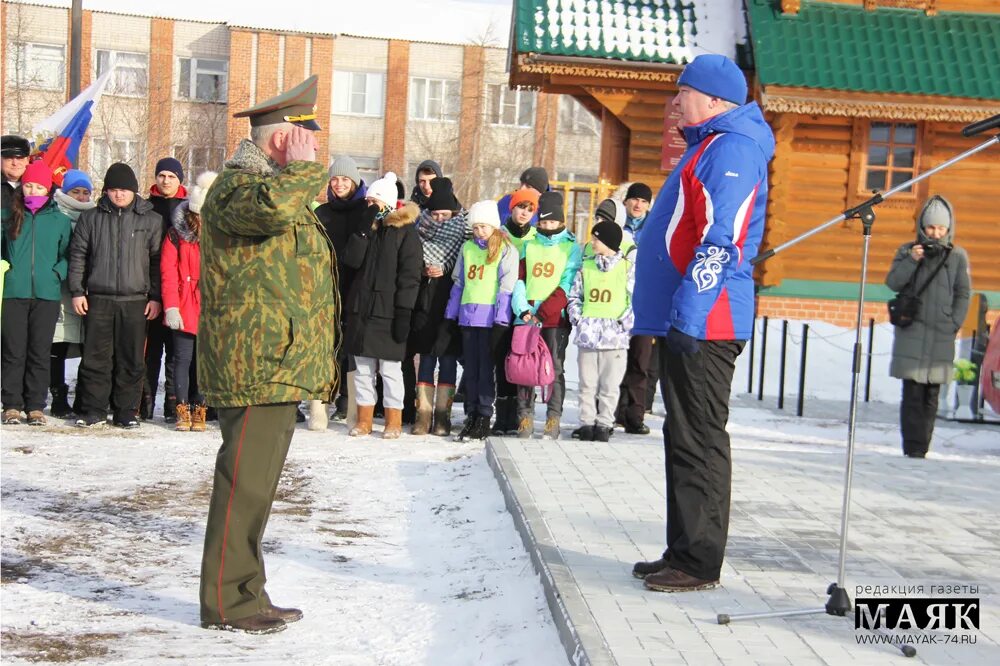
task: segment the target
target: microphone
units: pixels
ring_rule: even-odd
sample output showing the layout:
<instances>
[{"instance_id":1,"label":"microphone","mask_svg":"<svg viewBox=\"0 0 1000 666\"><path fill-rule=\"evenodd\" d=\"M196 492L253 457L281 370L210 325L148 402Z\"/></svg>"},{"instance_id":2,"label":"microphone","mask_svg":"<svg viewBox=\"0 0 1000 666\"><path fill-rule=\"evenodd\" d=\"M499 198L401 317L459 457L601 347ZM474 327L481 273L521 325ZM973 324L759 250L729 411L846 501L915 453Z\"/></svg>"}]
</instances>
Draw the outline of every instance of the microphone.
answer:
<instances>
[{"instance_id":1,"label":"microphone","mask_svg":"<svg viewBox=\"0 0 1000 666\"><path fill-rule=\"evenodd\" d=\"M990 118L985 119L969 125L962 129L962 134L967 137L971 137L998 127L1000 124L1000 113Z\"/></svg>"}]
</instances>

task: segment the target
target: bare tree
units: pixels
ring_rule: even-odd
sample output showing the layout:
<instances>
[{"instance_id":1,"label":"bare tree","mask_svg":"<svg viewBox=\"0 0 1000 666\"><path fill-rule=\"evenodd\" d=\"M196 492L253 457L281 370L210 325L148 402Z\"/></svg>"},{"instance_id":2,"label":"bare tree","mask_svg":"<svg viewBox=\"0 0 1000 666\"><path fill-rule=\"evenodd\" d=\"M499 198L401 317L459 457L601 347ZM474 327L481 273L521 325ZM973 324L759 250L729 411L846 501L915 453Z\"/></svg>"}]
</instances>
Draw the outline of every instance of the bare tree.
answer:
<instances>
[{"instance_id":1,"label":"bare tree","mask_svg":"<svg viewBox=\"0 0 1000 666\"><path fill-rule=\"evenodd\" d=\"M65 95L65 73L62 74L62 86L54 87L53 82L46 80L38 66L34 67L28 51L38 28L30 13L32 8L15 2L7 5L7 24L3 27L8 39L7 68L7 79L4 83L3 105L4 111L4 125L9 131L27 137L35 124L61 106ZM65 48L63 52L65 61Z\"/></svg>"}]
</instances>

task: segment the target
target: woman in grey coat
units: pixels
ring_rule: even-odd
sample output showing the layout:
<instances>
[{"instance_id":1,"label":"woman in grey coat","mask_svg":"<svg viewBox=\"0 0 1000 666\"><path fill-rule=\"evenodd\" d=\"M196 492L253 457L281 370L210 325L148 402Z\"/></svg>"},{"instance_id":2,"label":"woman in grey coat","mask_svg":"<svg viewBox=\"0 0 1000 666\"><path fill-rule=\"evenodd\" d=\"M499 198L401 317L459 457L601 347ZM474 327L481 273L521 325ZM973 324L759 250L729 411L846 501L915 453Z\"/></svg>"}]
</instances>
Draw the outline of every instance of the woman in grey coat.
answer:
<instances>
[{"instance_id":1,"label":"woman in grey coat","mask_svg":"<svg viewBox=\"0 0 1000 666\"><path fill-rule=\"evenodd\" d=\"M956 335L965 318L969 303L971 284L967 254L964 249L953 244L955 225L953 210L949 202L938 194L926 201L917 219L917 241L902 245L897 251L885 282L894 291L902 291L913 278L910 293L916 293L934 275L920 295L920 306L912 324L906 328L895 327L890 375L903 380L900 420L903 453L912 458L924 458L929 448L935 421L940 385L947 383L952 374ZM943 263L942 268L935 273L935 269Z\"/></svg>"}]
</instances>

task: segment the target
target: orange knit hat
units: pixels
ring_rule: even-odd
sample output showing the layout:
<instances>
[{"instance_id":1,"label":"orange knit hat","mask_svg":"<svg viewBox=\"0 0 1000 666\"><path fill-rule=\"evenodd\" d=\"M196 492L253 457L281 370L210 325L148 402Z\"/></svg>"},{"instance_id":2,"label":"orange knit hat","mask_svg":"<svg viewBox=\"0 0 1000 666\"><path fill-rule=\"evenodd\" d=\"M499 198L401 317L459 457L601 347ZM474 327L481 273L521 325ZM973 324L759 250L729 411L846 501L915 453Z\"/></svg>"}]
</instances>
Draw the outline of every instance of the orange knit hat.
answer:
<instances>
[{"instance_id":1,"label":"orange knit hat","mask_svg":"<svg viewBox=\"0 0 1000 666\"><path fill-rule=\"evenodd\" d=\"M526 201L532 203L535 208L538 209L539 194L531 189L521 189L515 191L511 196L509 207L511 211L519 204Z\"/></svg>"}]
</instances>

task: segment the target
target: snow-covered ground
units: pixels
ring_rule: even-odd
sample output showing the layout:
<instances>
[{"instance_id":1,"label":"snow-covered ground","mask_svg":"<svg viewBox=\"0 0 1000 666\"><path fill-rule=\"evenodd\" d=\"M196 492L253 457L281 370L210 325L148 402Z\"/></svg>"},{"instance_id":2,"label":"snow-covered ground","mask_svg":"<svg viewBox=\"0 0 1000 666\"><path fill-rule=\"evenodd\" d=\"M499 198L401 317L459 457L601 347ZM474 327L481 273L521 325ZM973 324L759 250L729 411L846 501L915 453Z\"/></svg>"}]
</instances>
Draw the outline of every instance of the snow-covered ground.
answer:
<instances>
[{"instance_id":1,"label":"snow-covered ground","mask_svg":"<svg viewBox=\"0 0 1000 666\"><path fill-rule=\"evenodd\" d=\"M61 424L43 428L3 427L0 431L2 478L2 653L4 663L192 663L440 665L562 664L567 662L538 580L487 464L482 444L461 444L429 436L386 442L377 437L347 438L343 424L332 424L325 433L297 430L265 539L270 594L277 604L303 607L306 617L280 634L261 637L201 630L198 625L198 581L203 532L215 454L222 438L213 423L207 433L176 433L158 415L137 431L75 429ZM742 399L731 411L733 448L828 447L832 454L843 450L847 418L795 418ZM818 336L809 342L808 398L846 400L850 385L849 351L854 332L814 325ZM1000 460L1000 429L939 422L931 455ZM899 450L898 426L890 420L859 422L858 450ZM575 352L567 360L568 393L563 436L576 424ZM658 402L648 438L615 433L615 442L658 447L663 414ZM891 402L898 393L898 381L886 377L884 368L873 373L878 395ZM734 382L734 393L745 392L747 353L743 353ZM889 341L879 332L875 348L887 353ZM775 387L769 351L767 387ZM789 375L799 357L789 352Z\"/></svg>"}]
</instances>

